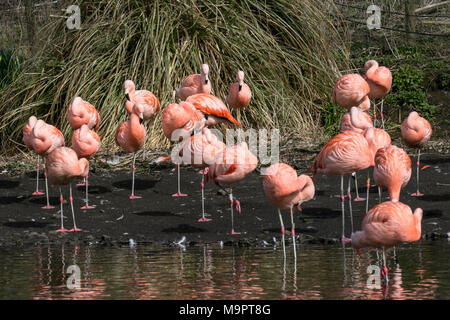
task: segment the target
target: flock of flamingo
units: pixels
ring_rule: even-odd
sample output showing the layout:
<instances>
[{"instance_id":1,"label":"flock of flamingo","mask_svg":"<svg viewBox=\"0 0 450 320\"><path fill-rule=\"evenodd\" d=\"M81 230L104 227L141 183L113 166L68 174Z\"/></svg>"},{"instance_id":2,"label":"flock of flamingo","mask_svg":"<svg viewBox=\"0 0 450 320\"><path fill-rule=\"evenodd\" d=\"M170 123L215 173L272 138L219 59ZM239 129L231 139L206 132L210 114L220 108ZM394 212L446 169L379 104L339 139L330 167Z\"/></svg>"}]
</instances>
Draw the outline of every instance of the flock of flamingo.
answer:
<instances>
[{"instance_id":1,"label":"flock of flamingo","mask_svg":"<svg viewBox=\"0 0 450 320\"><path fill-rule=\"evenodd\" d=\"M382 248L385 267L384 249L392 247L399 243L417 241L421 234L422 209L418 208L413 212L409 206L400 202L400 191L411 178L411 161L405 150L391 144L391 138L384 129L383 100L392 88L392 74L388 68L381 66L373 59L365 63L365 75L347 74L338 79L333 89L333 101L349 111L341 118L341 132L332 138L320 151L310 169L313 173L312 178L305 174L298 176L292 167L284 163L276 163L266 169L263 180L263 189L268 199L278 210L283 238L285 233L281 210L290 210L291 220L291 236L295 237L293 210L294 205L301 211L301 204L314 198L315 190L313 181L317 173L341 176L340 195L342 215L342 243L351 243L356 250L363 247ZM220 141L208 128L222 122L242 126L231 113L229 108L242 109L247 107L251 100L251 90L244 80L244 71L238 71L235 83L229 87L226 103L211 93L208 64L202 64L201 73L188 76L174 93L174 97L182 101L169 104L162 112L162 127L164 135L173 141L182 141L183 145L179 152L181 159L200 157L201 162L187 163L201 169L202 215L198 222L207 222L211 220L205 217L204 204L204 183L212 180L229 195L231 216L231 234L240 234L234 230L233 206L240 212L240 203L231 193L222 188L243 179L257 167L259 160L250 152L246 142L229 146ZM68 107L68 120L74 130L71 148L65 147L63 134L56 128L31 115L23 130L23 142L37 154L37 173L36 190L32 195L39 195L39 156L45 157L45 173L47 204L43 209L49 209L47 179L60 190L61 228L56 232L81 231L75 224L71 183L76 178L83 178L86 189L86 200L82 209L90 209L88 202L88 185L89 159L99 150L101 142L97 133L100 123L100 117L95 107L77 96ZM133 153L131 200L140 198L134 191L136 153L145 146L146 132L144 121L151 119L160 111L160 104L156 96L148 90L137 90L132 80L126 80L124 85L126 101L125 106L130 118L118 127L115 138L116 143L127 153ZM352 199L350 191L351 175L348 180L347 195L344 194L344 174L353 175L372 166L374 180L379 189L380 203L369 210L368 206L370 182L368 169L366 199L360 197L356 186L357 197L353 201L366 201L366 214L362 222L361 231L353 232ZM419 190L419 174L420 150L430 138L432 132L431 125L416 112L411 112L401 125L401 134L406 146L418 149L417 163L417 192L411 196L422 196ZM72 212L74 226L70 231L63 227L63 197L61 189L62 185L69 185L69 200ZM348 200L352 233L350 238L345 237L345 212L344 205L346 196ZM380 119L382 128L376 128L376 108L375 99L381 99ZM381 202L381 188L387 188L391 201ZM180 161L177 165L178 173L178 191L173 197L187 196L180 191ZM366 112L371 106L371 99L374 105L373 118ZM184 134L173 138L180 128ZM157 161L166 161L171 157L162 157Z\"/></svg>"}]
</instances>

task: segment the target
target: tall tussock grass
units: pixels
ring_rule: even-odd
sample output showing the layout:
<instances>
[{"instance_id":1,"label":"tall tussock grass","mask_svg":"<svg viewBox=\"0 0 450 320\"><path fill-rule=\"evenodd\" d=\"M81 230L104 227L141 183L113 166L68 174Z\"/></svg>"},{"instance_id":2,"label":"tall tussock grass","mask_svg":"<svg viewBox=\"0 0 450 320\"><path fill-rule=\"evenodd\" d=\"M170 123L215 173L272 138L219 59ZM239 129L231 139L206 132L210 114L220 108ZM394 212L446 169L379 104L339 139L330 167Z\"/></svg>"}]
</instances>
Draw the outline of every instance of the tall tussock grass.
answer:
<instances>
[{"instance_id":1,"label":"tall tussock grass","mask_svg":"<svg viewBox=\"0 0 450 320\"><path fill-rule=\"evenodd\" d=\"M99 111L102 121L99 132L104 146L114 151L114 135L118 125L128 117L124 107L124 80L132 79L138 88L150 90L159 98L163 108L173 101L172 93L187 75L200 72L201 63L209 63L213 94L225 100L228 87L234 80L238 69L242 69L253 94L251 105L237 115L245 127L270 128L302 132L306 135L319 129L321 104L329 100L331 88L339 74L339 69L348 69L348 53L344 41L327 14L328 1L307 0L258 2L249 0L233 1L209 0L174 1L114 0L81 1L77 3L81 9L81 30L68 30L65 19L56 19L39 30L36 37L41 40L41 50L24 63L22 71L11 85L0 93L0 133L3 152L11 152L21 141L21 130L30 115L35 115L56 126L64 133L69 146L72 132L66 117L67 108L74 96L80 96L94 105ZM166 147L170 142L163 136L159 115L148 126L147 148Z\"/></svg>"}]
</instances>

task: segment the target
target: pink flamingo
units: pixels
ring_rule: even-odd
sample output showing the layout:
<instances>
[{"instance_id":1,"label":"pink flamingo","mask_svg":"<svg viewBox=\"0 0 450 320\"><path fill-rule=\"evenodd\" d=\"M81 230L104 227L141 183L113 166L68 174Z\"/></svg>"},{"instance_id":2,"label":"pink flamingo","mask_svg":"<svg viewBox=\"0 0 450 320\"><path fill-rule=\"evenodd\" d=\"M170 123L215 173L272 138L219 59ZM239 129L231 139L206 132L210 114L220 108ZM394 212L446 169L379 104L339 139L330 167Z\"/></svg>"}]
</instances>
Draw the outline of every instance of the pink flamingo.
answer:
<instances>
[{"instance_id":1,"label":"pink flamingo","mask_svg":"<svg viewBox=\"0 0 450 320\"><path fill-rule=\"evenodd\" d=\"M344 237L345 231L344 204L344 175L366 169L373 165L374 159L370 149L369 143L364 135L355 131L347 130L333 137L321 150L309 170L313 170L313 181L317 173L322 173L328 175L341 175L341 195L340 193L342 216L342 237ZM353 223L350 188L350 177L349 179L348 190L347 194L349 202L350 213L352 230L353 230Z\"/></svg>"},{"instance_id":2,"label":"pink flamingo","mask_svg":"<svg viewBox=\"0 0 450 320\"><path fill-rule=\"evenodd\" d=\"M352 130L357 132L362 133L368 128L373 127L373 124L371 118L368 114L364 112L358 107L352 107L348 113L344 114L341 120L340 129L341 127L341 132L347 130ZM355 171L352 175L354 176L355 184L356 198L353 200L357 202L367 200L359 196L357 174Z\"/></svg>"},{"instance_id":3,"label":"pink flamingo","mask_svg":"<svg viewBox=\"0 0 450 320\"><path fill-rule=\"evenodd\" d=\"M420 160L420 150L429 140L432 134L432 128L429 122L418 114L417 112L411 112L407 118L403 122L401 128L401 133L403 140L408 147L418 149L418 153L416 165L417 169L417 192L410 195L419 197L424 195L419 191L419 182Z\"/></svg>"},{"instance_id":4,"label":"pink flamingo","mask_svg":"<svg viewBox=\"0 0 450 320\"><path fill-rule=\"evenodd\" d=\"M217 97L210 94L204 93L200 93L189 96L186 100L186 102L190 102L195 108L203 113L205 117L206 121L206 126L210 127L219 123L224 122L228 122L236 125L240 127L241 125L233 116L222 100Z\"/></svg>"},{"instance_id":5,"label":"pink flamingo","mask_svg":"<svg viewBox=\"0 0 450 320\"><path fill-rule=\"evenodd\" d=\"M61 217L61 228L55 231L58 232L64 232L68 231L72 232L77 231L82 231L82 229L77 228L73 206L72 187L72 181L76 178L82 178L88 176L89 167L89 163L87 159L83 158L79 159L75 151L66 147L58 147L47 155L45 168L48 178L53 186L59 186L60 193ZM70 195L69 199L71 207L74 227L70 230L65 229L63 223L63 197L61 189L61 186L69 184Z\"/></svg>"},{"instance_id":6,"label":"pink flamingo","mask_svg":"<svg viewBox=\"0 0 450 320\"><path fill-rule=\"evenodd\" d=\"M376 60L370 60L365 63L364 67L366 72L363 76L369 85L370 89L369 98L372 99L382 99L381 104L380 116L382 123L382 128L384 129L383 107L384 97L388 94L391 89L392 85L392 73L387 67L381 66L381 68ZM376 126L376 109L374 104L374 122Z\"/></svg>"},{"instance_id":7,"label":"pink flamingo","mask_svg":"<svg viewBox=\"0 0 450 320\"><path fill-rule=\"evenodd\" d=\"M228 146L216 156L213 163L209 165L209 169L207 177L207 181L211 179L220 187L223 189L221 185L225 184L230 185L243 179L247 175L256 169L258 162L257 158L249 151L248 146L245 142L240 143L240 144L232 146ZM237 212L241 212L240 202L234 198L233 199L232 188L229 194L231 213L231 235L241 234L234 231L233 206L235 200Z\"/></svg>"},{"instance_id":8,"label":"pink flamingo","mask_svg":"<svg viewBox=\"0 0 450 320\"><path fill-rule=\"evenodd\" d=\"M208 171L209 170L208 165L213 163L216 156L226 148L225 144L217 139L217 137L206 127L203 129L201 134L195 134L185 141L182 148L179 153L180 157L182 157L184 163L190 164L195 168L205 168L202 172L202 179L201 183L202 195L202 217L197 221L202 222L207 222L213 220L205 217L204 202L204 178Z\"/></svg>"},{"instance_id":9,"label":"pink flamingo","mask_svg":"<svg viewBox=\"0 0 450 320\"><path fill-rule=\"evenodd\" d=\"M301 210L300 205L304 202L311 200L314 197L315 191L314 183L310 177L306 175L301 175L297 177L296 171L289 165L282 163L276 163L267 168L264 174L263 181L263 188L266 196L273 205L278 208L278 212L281 225L281 231L283 238L284 238L285 229L280 209L281 210L290 209L292 227L291 232L295 251L295 225L293 217L293 206L297 205L299 210Z\"/></svg>"},{"instance_id":10,"label":"pink flamingo","mask_svg":"<svg viewBox=\"0 0 450 320\"><path fill-rule=\"evenodd\" d=\"M132 112L130 116L130 120L123 123L119 126L116 132L115 139L116 143L122 148L124 152L129 153L134 153L133 157L132 172L132 190L129 199L137 199L142 197L134 195L135 167L136 152L142 149L144 142L146 133L143 124L143 116L144 108L142 105L136 104L133 108Z\"/></svg>"},{"instance_id":11,"label":"pink flamingo","mask_svg":"<svg viewBox=\"0 0 450 320\"><path fill-rule=\"evenodd\" d=\"M78 129L75 131L72 138L72 148L77 154L78 158L85 158L89 160L99 149L101 145L100 137L98 135L95 131L89 129L88 125L84 124ZM85 179L86 194L85 205L81 209L85 210L94 208L93 206L89 206L88 199L88 175Z\"/></svg>"},{"instance_id":12,"label":"pink flamingo","mask_svg":"<svg viewBox=\"0 0 450 320\"><path fill-rule=\"evenodd\" d=\"M126 80L124 84L125 90L125 95L126 99L125 106L128 114L131 114L134 104L141 104L144 108L143 117L145 122L150 119L157 114L160 110L160 103L158 99L151 91L145 90L135 90L135 86L134 82L130 80ZM144 140L143 155L144 160L145 158L145 152L146 144Z\"/></svg>"},{"instance_id":13,"label":"pink flamingo","mask_svg":"<svg viewBox=\"0 0 450 320\"><path fill-rule=\"evenodd\" d=\"M373 175L375 183L378 185L380 202L381 202L381 188L387 188L388 190L391 201L399 201L401 188L405 187L409 181L411 176L411 160L405 151L401 148L391 145L379 148L375 155L375 163Z\"/></svg>"},{"instance_id":14,"label":"pink flamingo","mask_svg":"<svg viewBox=\"0 0 450 320\"><path fill-rule=\"evenodd\" d=\"M356 74L347 74L340 77L335 84L333 90L333 102L344 108L349 109L354 106L360 107L364 111L370 109L370 101L368 95L370 91L369 85L367 83L360 75Z\"/></svg>"},{"instance_id":15,"label":"pink flamingo","mask_svg":"<svg viewBox=\"0 0 450 320\"><path fill-rule=\"evenodd\" d=\"M226 101L230 108L237 109L242 109L247 107L250 103L252 95L250 88L244 81L244 71L239 70L236 77L236 82L230 85L226 99Z\"/></svg>"},{"instance_id":16,"label":"pink flamingo","mask_svg":"<svg viewBox=\"0 0 450 320\"><path fill-rule=\"evenodd\" d=\"M42 120L37 120L32 130L30 135L29 140L34 151L39 155L44 157L57 148L65 145L63 136L61 132L55 127L51 125L47 124ZM45 177L47 205L42 207L42 209L50 209L54 208L49 202L47 176L45 169L44 171L44 177Z\"/></svg>"},{"instance_id":17,"label":"pink flamingo","mask_svg":"<svg viewBox=\"0 0 450 320\"><path fill-rule=\"evenodd\" d=\"M209 66L206 64L202 64L201 69L201 74L192 74L187 77L182 83L181 87L176 90L176 97L182 100L186 100L190 96L199 93L205 93L209 94L211 91L211 83L209 79Z\"/></svg>"},{"instance_id":18,"label":"pink flamingo","mask_svg":"<svg viewBox=\"0 0 450 320\"><path fill-rule=\"evenodd\" d=\"M191 103L182 101L179 104L173 103L167 106L162 113L162 127L164 135L170 140L179 142L195 133L201 132L204 126L206 121L203 114L192 105ZM177 170L178 192L172 195L173 197L186 196L188 195L180 192L180 164L177 163ZM157 160L157 162L166 161L171 159L171 157L165 157Z\"/></svg>"},{"instance_id":19,"label":"pink flamingo","mask_svg":"<svg viewBox=\"0 0 450 320\"><path fill-rule=\"evenodd\" d=\"M30 116L28 121L23 128L22 133L23 131L23 141L25 144L29 149L34 149L32 148L31 137L31 133L34 126L38 120L35 116ZM39 191L39 165L40 157L38 153L37 155L36 168L36 190L31 194L34 195L43 195L44 193Z\"/></svg>"},{"instance_id":20,"label":"pink flamingo","mask_svg":"<svg viewBox=\"0 0 450 320\"><path fill-rule=\"evenodd\" d=\"M387 278L388 271L386 262L385 249L392 247L403 242L414 242L419 240L421 236L421 223L423 212L422 208L417 208L413 213L410 207L398 201L387 201L374 206L371 210L367 212L362 222L361 230L351 234L351 239L344 238L344 243L351 243L353 247L357 249L369 247L372 248L383 248L383 269L382 273Z\"/></svg>"}]
</instances>

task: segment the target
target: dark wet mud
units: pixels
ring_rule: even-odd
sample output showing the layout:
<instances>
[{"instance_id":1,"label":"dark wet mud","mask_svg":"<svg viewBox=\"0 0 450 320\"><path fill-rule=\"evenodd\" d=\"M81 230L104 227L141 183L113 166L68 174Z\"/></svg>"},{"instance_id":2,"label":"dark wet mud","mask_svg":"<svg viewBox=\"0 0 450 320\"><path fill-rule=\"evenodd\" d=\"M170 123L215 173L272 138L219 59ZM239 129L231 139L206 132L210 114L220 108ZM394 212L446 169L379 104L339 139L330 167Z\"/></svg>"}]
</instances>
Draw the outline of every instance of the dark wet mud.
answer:
<instances>
[{"instance_id":1,"label":"dark wet mud","mask_svg":"<svg viewBox=\"0 0 450 320\"><path fill-rule=\"evenodd\" d=\"M40 244L76 240L94 244L117 245L128 244L131 238L138 243L153 243L170 244L186 236L186 244L222 242L226 244L259 245L280 237L280 226L277 210L266 200L262 187L262 176L256 170L244 180L233 186L233 194L241 202L242 213L235 212L235 230L241 235L230 235L231 223L228 195L218 192L219 188L212 182L206 184L205 193L206 201L205 206L208 216L213 221L201 223L197 221L201 216L201 176L194 168L186 167L181 168L181 190L189 196L175 198L171 196L177 189L176 171L171 164L150 167L137 164L136 193L143 199L129 200L131 188L131 172L125 171L98 172L90 174L89 203L96 208L92 210L82 210L85 187L74 187L74 203L77 226L84 231L71 233L55 233L60 225L58 189L50 188L50 203L56 207L50 210L40 209L46 203L45 196L31 196L35 186L35 172L26 172L19 176L11 177L5 174L0 175L0 246ZM429 240L445 238L450 231L450 156L424 153L420 166L430 166L421 171L421 190L425 195L420 198L410 197L416 188L415 167L410 182L401 194L401 200L413 209L420 207L424 210L422 237ZM303 204L301 213L295 209L296 238L299 243L337 243L341 233L341 216L339 196L340 178L321 175L316 178L316 198ZM365 202L353 202L354 229L359 230L365 211ZM69 230L73 225L69 203L64 203L64 224ZM365 183L367 175L365 171L358 174L360 196L366 197ZM377 188L373 186L370 191L370 208L379 202ZM346 200L346 235L350 237L351 229L348 208L348 200ZM285 211L283 217L289 239L291 225L289 212ZM299 174L307 171L307 163L300 161L297 168ZM68 199L68 187L63 187L64 198ZM45 191L43 175L39 190ZM352 198L356 197L352 181ZM383 192L383 201L387 200L387 192ZM412 157L414 165L416 160Z\"/></svg>"}]
</instances>

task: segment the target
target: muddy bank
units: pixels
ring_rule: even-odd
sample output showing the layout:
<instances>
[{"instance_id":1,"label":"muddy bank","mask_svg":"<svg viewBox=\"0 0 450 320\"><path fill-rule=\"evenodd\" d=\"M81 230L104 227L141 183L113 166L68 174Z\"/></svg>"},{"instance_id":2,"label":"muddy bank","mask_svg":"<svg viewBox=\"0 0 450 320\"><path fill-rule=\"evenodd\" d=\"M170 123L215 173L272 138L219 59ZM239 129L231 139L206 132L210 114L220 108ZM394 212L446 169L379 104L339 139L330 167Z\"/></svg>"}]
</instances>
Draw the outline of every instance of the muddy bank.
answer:
<instances>
[{"instance_id":1,"label":"muddy bank","mask_svg":"<svg viewBox=\"0 0 450 320\"><path fill-rule=\"evenodd\" d=\"M80 241L88 244L127 245L131 239L138 243L153 243L170 244L184 236L188 244L221 242L225 244L260 245L265 241L272 242L273 237L280 237L280 225L276 209L266 200L262 187L262 176L256 171L233 187L233 193L241 203L242 213L235 213L235 229L241 235L230 235L230 213L228 196L220 193L214 183L207 184L205 189L206 211L213 221L204 223L196 222L201 216L201 177L194 168L183 167L181 171L182 183L181 191L187 193L188 197L171 197L176 191L176 172L170 164L149 167L147 162L137 166L136 194L144 198L135 200L128 200L131 188L131 175L129 171L117 171L97 170L89 176L90 187L89 192L90 204L96 207L92 210L79 210L83 205L84 187L74 187L74 202L77 224L84 232L56 234L60 222L58 189L50 188L50 203L56 207L50 210L40 209L45 203L45 196L32 196L35 184L35 172L29 171L17 176L0 175L0 246L44 244L65 241ZM409 197L415 190L415 167L410 183L402 192L401 201L414 208L419 207L424 209L423 237L430 240L444 238L450 230L450 156L431 153L422 156L422 166L430 165L421 172L421 191L426 195L420 198ZM339 197L339 177L317 176L316 181L316 198L304 204L302 212L295 211L296 234L298 243L337 243L341 230L341 218ZM352 202L355 229L359 229L365 210L365 202ZM72 228L72 219L69 204L64 205L65 228ZM358 175L360 196L365 196L366 172ZM370 194L370 208L378 202L377 189L372 186ZM297 172L305 172L310 162L305 160L296 162ZM289 241L290 219L289 212L284 212L284 219ZM350 219L346 211L346 235L350 235ZM42 175L40 183L41 192L45 187ZM68 188L63 188L64 197L68 199ZM352 183L352 196L355 197L354 187ZM388 199L385 191L382 198Z\"/></svg>"}]
</instances>

